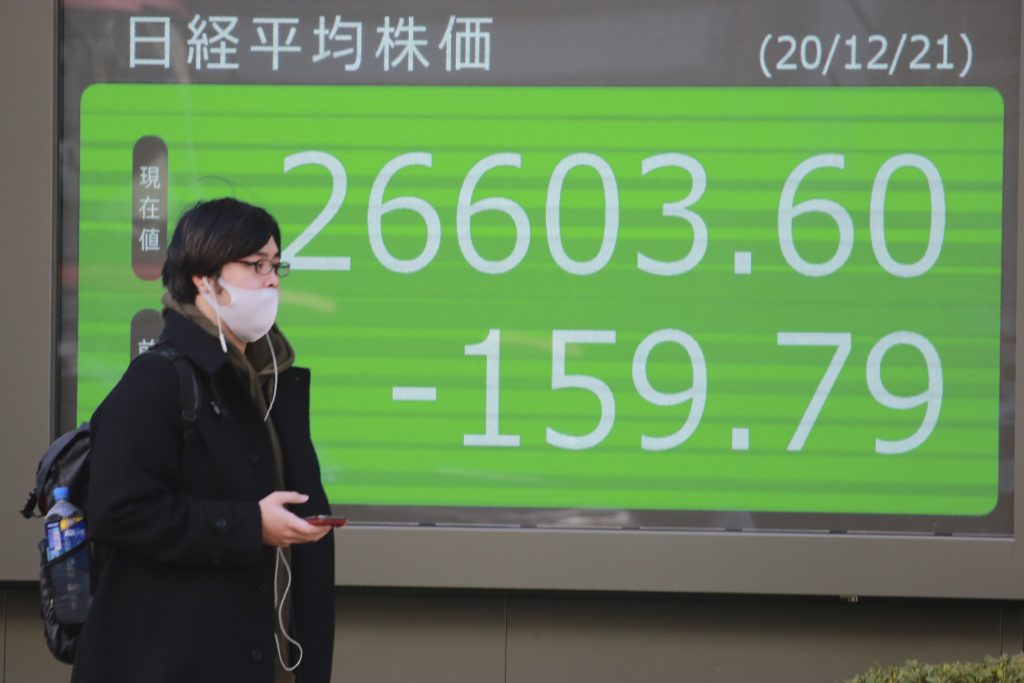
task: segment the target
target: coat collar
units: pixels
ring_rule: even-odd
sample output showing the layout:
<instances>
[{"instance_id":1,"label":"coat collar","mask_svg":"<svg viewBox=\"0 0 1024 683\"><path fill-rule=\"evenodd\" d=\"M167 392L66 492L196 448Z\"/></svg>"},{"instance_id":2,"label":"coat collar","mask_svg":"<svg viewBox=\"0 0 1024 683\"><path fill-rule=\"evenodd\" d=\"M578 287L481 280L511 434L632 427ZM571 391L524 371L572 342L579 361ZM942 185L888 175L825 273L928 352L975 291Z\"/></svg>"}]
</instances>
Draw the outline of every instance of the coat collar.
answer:
<instances>
[{"instance_id":1,"label":"coat collar","mask_svg":"<svg viewBox=\"0 0 1024 683\"><path fill-rule=\"evenodd\" d=\"M164 309L164 329L161 335L161 341L165 341L179 350L204 372L208 374L214 374L221 366L229 362L228 356L222 351L219 341L187 318L173 311Z\"/></svg>"}]
</instances>

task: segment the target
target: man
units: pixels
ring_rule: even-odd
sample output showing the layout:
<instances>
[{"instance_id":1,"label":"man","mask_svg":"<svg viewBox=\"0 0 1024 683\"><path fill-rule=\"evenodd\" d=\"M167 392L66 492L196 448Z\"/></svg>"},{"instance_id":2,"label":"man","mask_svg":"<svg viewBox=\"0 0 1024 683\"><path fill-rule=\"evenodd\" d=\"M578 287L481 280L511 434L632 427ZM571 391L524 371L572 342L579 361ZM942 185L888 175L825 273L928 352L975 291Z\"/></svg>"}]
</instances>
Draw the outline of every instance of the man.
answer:
<instances>
[{"instance_id":1,"label":"man","mask_svg":"<svg viewBox=\"0 0 1024 683\"><path fill-rule=\"evenodd\" d=\"M76 683L329 682L333 646L333 541L328 528L310 525L304 517L330 513L309 431L309 370L293 367L294 351L275 325L281 277L289 270L280 260L280 229L267 211L230 198L198 203L183 214L176 227L163 270L165 328L160 342L182 353L192 366L201 397L194 423L183 417L182 394L174 362L162 354L144 353L134 361L93 418L95 433L86 516L96 547L97 580L90 614L78 641L72 681Z\"/></svg>"}]
</instances>

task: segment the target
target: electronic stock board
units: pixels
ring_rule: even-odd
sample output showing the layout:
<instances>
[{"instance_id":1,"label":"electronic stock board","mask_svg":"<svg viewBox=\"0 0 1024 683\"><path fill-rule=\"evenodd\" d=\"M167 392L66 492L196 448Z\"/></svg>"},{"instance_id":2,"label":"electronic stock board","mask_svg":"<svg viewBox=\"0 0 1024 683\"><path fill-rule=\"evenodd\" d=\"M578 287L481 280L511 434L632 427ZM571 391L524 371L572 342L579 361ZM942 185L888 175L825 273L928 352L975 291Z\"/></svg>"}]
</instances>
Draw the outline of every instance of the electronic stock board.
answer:
<instances>
[{"instance_id":1,"label":"electronic stock board","mask_svg":"<svg viewBox=\"0 0 1024 683\"><path fill-rule=\"evenodd\" d=\"M281 223L283 259L291 263L278 322L313 375L312 428L329 499L359 524L426 524L567 529L809 531L1012 537L1016 249L1021 8L1017 2L947 0L886 2L732 2L162 3L113 10L69 3L64 8L63 423L85 420L132 359L160 336L160 264L177 216L198 199L230 195L266 207Z\"/></svg>"}]
</instances>

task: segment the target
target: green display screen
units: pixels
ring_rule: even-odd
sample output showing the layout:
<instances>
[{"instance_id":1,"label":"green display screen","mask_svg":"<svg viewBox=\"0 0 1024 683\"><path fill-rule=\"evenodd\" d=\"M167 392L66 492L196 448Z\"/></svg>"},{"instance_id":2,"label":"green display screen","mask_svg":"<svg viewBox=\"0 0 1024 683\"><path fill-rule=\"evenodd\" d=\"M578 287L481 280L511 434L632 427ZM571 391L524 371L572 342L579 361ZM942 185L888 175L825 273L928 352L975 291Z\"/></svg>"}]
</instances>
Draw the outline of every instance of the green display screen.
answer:
<instances>
[{"instance_id":1,"label":"green display screen","mask_svg":"<svg viewBox=\"0 0 1024 683\"><path fill-rule=\"evenodd\" d=\"M135 261L166 247L166 232L140 232L140 221L161 221L169 231L180 212L199 198L229 195L266 207L280 223L291 274L282 284L281 327L313 374L312 428L329 498L336 505L780 512L982 516L994 509L999 491L1000 341L1004 100L987 87L488 87L97 84L81 100L77 415L85 420L117 380L138 345L130 323L139 312L159 308L162 284ZM160 173L142 171L132 151L155 140L167 148Z\"/></svg>"}]
</instances>

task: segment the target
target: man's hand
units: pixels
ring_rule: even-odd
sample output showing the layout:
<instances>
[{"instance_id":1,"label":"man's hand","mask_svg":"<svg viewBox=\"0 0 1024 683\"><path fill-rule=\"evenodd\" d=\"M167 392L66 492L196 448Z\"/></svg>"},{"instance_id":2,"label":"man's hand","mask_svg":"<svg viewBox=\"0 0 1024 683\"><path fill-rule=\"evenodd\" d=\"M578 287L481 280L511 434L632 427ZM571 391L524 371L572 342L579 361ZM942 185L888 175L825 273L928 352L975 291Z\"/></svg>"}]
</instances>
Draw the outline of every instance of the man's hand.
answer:
<instances>
[{"instance_id":1,"label":"man's hand","mask_svg":"<svg viewBox=\"0 0 1024 683\"><path fill-rule=\"evenodd\" d=\"M265 544L276 547L288 547L294 544L316 542L331 531L331 527L319 527L313 525L286 509L285 505L306 502L309 496L292 491L275 491L259 501L262 527L262 539Z\"/></svg>"}]
</instances>

